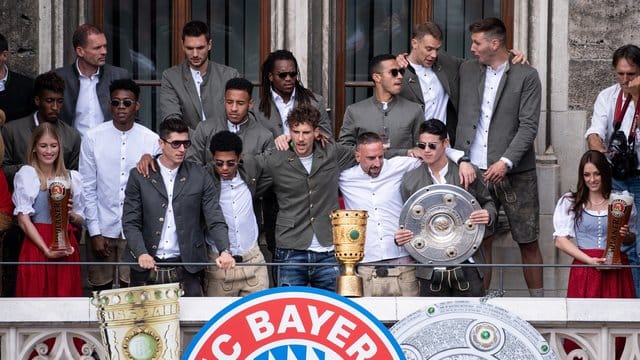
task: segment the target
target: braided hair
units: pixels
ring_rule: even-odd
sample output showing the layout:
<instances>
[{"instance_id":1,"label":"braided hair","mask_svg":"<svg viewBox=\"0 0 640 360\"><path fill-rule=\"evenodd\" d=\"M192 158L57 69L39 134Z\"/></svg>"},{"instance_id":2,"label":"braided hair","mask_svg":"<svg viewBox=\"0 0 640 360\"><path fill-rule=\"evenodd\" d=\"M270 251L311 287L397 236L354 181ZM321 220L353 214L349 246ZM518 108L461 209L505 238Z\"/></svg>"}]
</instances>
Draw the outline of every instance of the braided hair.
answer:
<instances>
[{"instance_id":1,"label":"braided hair","mask_svg":"<svg viewBox=\"0 0 640 360\"><path fill-rule=\"evenodd\" d=\"M281 49L270 53L266 60L263 63L261 69L261 82L262 86L261 91L261 98L259 106L259 110L264 113L267 118L271 116L271 101L270 96L272 84L269 78L269 74L274 71L276 61L283 60L293 61L296 70L298 73L298 62L290 51ZM311 99L316 100L315 96L311 90L305 88L300 80L296 78L295 85L296 98L300 104L311 104Z\"/></svg>"}]
</instances>

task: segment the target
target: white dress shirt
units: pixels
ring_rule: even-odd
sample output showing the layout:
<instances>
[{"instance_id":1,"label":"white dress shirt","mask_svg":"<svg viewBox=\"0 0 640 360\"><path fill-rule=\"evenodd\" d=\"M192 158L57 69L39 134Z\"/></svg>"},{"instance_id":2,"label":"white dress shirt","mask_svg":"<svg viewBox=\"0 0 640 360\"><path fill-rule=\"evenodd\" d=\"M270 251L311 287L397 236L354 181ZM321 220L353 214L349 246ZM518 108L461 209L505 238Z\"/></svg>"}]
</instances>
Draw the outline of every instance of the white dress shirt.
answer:
<instances>
[{"instance_id":1,"label":"white dress shirt","mask_svg":"<svg viewBox=\"0 0 640 360\"><path fill-rule=\"evenodd\" d=\"M591 123L591 127L585 132L585 139L591 134L598 134L603 141L605 148L607 148L614 129L613 123L617 98L621 90L620 84L616 84L607 88L600 92L595 102ZM620 128L628 138L633 123L633 119L635 111L635 104L631 100L624 115ZM636 134L636 152L640 151L638 144L638 140L640 137ZM622 103L627 99L623 96ZM640 124L636 124L637 128Z\"/></svg>"},{"instance_id":2,"label":"white dress shirt","mask_svg":"<svg viewBox=\"0 0 640 360\"><path fill-rule=\"evenodd\" d=\"M176 229L174 211L173 213L172 202L175 180L179 167L173 169L169 169L163 165L158 161L159 168L165 187L168 199L167 209L165 215L161 237L158 246L156 257L163 259L178 257L180 256L180 252Z\"/></svg>"},{"instance_id":3,"label":"white dress shirt","mask_svg":"<svg viewBox=\"0 0 640 360\"><path fill-rule=\"evenodd\" d=\"M158 135L142 125L135 123L131 129L125 132L118 130L113 124L113 120L98 125L88 131L82 140L79 164L79 169L84 181L84 189L87 206L86 215L87 228L91 236L100 234L112 238L123 237L121 220L126 186L130 171L136 164L143 154L155 154L160 153Z\"/></svg>"},{"instance_id":4,"label":"white dress shirt","mask_svg":"<svg viewBox=\"0 0 640 360\"><path fill-rule=\"evenodd\" d=\"M236 133L240 131L242 125L243 125L248 122L248 116L245 120L238 124L235 124L228 120L227 121L227 126L229 131L233 133Z\"/></svg>"},{"instance_id":5,"label":"white dress shirt","mask_svg":"<svg viewBox=\"0 0 640 360\"><path fill-rule=\"evenodd\" d=\"M421 166L421 162L417 159L408 157L395 157L384 161L379 175L374 178L364 172L359 164L340 173L339 186L347 209L367 210L369 216L366 229L365 252L363 263L399 258L409 255L404 248L395 245L394 236L399 224L399 216L404 204L400 191L401 179L406 172Z\"/></svg>"},{"instance_id":6,"label":"white dress shirt","mask_svg":"<svg viewBox=\"0 0 640 360\"><path fill-rule=\"evenodd\" d=\"M448 172L448 161L443 168L438 171L438 173L439 179L436 178L431 168L427 167L428 170L434 184L447 184L446 179L445 177Z\"/></svg>"},{"instance_id":7,"label":"white dress shirt","mask_svg":"<svg viewBox=\"0 0 640 360\"><path fill-rule=\"evenodd\" d=\"M97 94L97 90L96 88L99 81L99 76L100 68L93 74L87 77L88 76L83 75L76 60L76 65L79 75L80 89L79 89L75 112L75 118L73 122L74 126L80 133L83 138L88 130L105 121Z\"/></svg>"},{"instance_id":8,"label":"white dress shirt","mask_svg":"<svg viewBox=\"0 0 640 360\"><path fill-rule=\"evenodd\" d=\"M295 91L295 87L290 98L289 102L285 103L283 98L272 89L271 91L274 102L278 110L280 115L283 128L283 133L289 136L290 132L289 127L287 123L287 119L290 112L292 110L295 103L296 89Z\"/></svg>"},{"instance_id":9,"label":"white dress shirt","mask_svg":"<svg viewBox=\"0 0 640 360\"><path fill-rule=\"evenodd\" d=\"M470 147L470 156L471 162L481 169L486 170L490 164L487 163L487 155L488 137L489 129L495 103L498 87L506 66L506 61L494 71L490 66L486 66L484 88L480 116L477 123L477 128L475 136Z\"/></svg>"},{"instance_id":10,"label":"white dress shirt","mask_svg":"<svg viewBox=\"0 0 640 360\"><path fill-rule=\"evenodd\" d=\"M5 90L6 82L8 78L8 68L5 64L4 67L4 72L5 70L4 76L1 80L0 78L0 92L4 91Z\"/></svg>"},{"instance_id":11,"label":"white dress shirt","mask_svg":"<svg viewBox=\"0 0 640 360\"><path fill-rule=\"evenodd\" d=\"M419 80L424 102L424 109L425 121L433 118L441 121L446 124L447 120L447 106L449 98L437 76L431 67L427 68L419 64L415 64L410 62Z\"/></svg>"},{"instance_id":12,"label":"white dress shirt","mask_svg":"<svg viewBox=\"0 0 640 360\"><path fill-rule=\"evenodd\" d=\"M201 121L205 121L207 118L206 119L206 114L204 112L204 106L202 105L201 88L201 84L204 82L203 77L201 72L197 70L190 68L191 73L197 92L200 103L200 104L202 115Z\"/></svg>"},{"instance_id":13,"label":"white dress shirt","mask_svg":"<svg viewBox=\"0 0 640 360\"><path fill-rule=\"evenodd\" d=\"M251 193L248 187L239 174L230 180L221 180L221 190L219 202L223 212L228 228L230 247L231 253L235 255L243 255L256 246L259 233L256 219L253 207L253 201Z\"/></svg>"}]
</instances>

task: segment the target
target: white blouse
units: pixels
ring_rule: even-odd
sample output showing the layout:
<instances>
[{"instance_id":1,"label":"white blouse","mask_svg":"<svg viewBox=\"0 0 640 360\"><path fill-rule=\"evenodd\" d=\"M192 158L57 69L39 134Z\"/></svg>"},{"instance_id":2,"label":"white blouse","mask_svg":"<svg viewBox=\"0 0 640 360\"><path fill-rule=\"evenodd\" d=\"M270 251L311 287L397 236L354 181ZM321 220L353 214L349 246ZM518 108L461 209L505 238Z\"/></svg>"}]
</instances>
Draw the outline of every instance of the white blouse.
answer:
<instances>
[{"instance_id":1,"label":"white blouse","mask_svg":"<svg viewBox=\"0 0 640 360\"><path fill-rule=\"evenodd\" d=\"M35 200L40 191L40 182L36 170L31 166L24 164L16 174L14 178L14 191L12 198L15 206L14 215L22 213L32 215L36 212L33 207ZM73 205L73 211L84 218L84 202L82 180L81 176L78 171L71 170Z\"/></svg>"},{"instance_id":2,"label":"white blouse","mask_svg":"<svg viewBox=\"0 0 640 360\"><path fill-rule=\"evenodd\" d=\"M575 213L571 209L574 203L571 193L565 193L559 200L556 206L553 217L554 232L552 236L565 236L575 238L575 221L574 223ZM633 205L629 222L629 231L637 235L636 217L637 219L637 209ZM596 211L584 209L584 211L594 216L606 216L608 212L607 210L600 211Z\"/></svg>"}]
</instances>

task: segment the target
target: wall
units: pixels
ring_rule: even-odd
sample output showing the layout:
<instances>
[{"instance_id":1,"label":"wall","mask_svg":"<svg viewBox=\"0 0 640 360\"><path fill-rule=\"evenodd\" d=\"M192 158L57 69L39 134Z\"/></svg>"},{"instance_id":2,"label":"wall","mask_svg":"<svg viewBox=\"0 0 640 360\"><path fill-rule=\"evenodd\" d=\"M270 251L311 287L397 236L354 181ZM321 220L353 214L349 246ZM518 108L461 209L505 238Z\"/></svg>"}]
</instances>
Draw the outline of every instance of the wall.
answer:
<instances>
[{"instance_id":1,"label":"wall","mask_svg":"<svg viewBox=\"0 0 640 360\"><path fill-rule=\"evenodd\" d=\"M38 2L30 1L4 0L0 0L0 32L6 37L9 44L10 58L9 65L14 71L32 76L38 75L38 25L39 9Z\"/></svg>"}]
</instances>

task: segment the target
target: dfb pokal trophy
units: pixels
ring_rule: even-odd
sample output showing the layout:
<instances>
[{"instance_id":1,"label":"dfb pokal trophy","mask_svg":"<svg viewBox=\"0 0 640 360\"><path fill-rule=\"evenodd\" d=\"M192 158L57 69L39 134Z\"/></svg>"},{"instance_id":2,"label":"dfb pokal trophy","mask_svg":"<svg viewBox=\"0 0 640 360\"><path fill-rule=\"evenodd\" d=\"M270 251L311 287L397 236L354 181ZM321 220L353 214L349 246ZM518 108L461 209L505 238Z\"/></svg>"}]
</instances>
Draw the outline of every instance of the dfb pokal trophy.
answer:
<instances>
[{"instance_id":1,"label":"dfb pokal trophy","mask_svg":"<svg viewBox=\"0 0 640 360\"><path fill-rule=\"evenodd\" d=\"M69 221L68 215L69 205L69 201L71 194L70 182L66 179L62 177L56 177L48 182L49 202L53 236L53 241L50 247L51 250L56 251L67 251L71 250L71 246L67 229Z\"/></svg>"},{"instance_id":2,"label":"dfb pokal trophy","mask_svg":"<svg viewBox=\"0 0 640 360\"><path fill-rule=\"evenodd\" d=\"M626 191L618 192L612 191L609 198L608 217L608 229L606 246L602 257L606 259L603 264L608 265L621 265L621 247L623 240L619 231L621 227L628 224L634 201L633 195Z\"/></svg>"},{"instance_id":3,"label":"dfb pokal trophy","mask_svg":"<svg viewBox=\"0 0 640 360\"><path fill-rule=\"evenodd\" d=\"M363 296L363 283L362 278L357 275L355 271L356 264L364 258L364 247L367 221L368 215L367 211L361 210L334 210L331 215L333 230L333 241L335 249L335 256L342 265L344 269L342 274L337 278L336 287L336 292L340 295L347 297L359 297Z\"/></svg>"}]
</instances>

